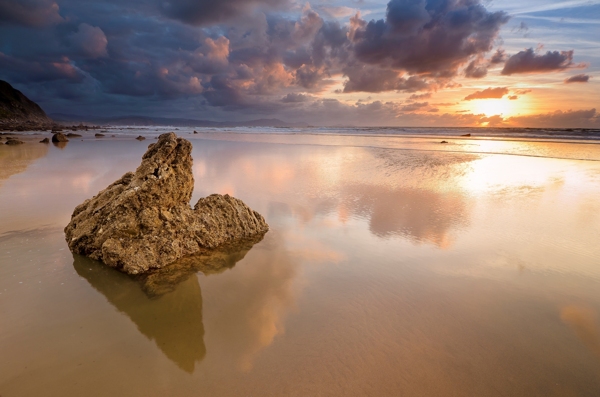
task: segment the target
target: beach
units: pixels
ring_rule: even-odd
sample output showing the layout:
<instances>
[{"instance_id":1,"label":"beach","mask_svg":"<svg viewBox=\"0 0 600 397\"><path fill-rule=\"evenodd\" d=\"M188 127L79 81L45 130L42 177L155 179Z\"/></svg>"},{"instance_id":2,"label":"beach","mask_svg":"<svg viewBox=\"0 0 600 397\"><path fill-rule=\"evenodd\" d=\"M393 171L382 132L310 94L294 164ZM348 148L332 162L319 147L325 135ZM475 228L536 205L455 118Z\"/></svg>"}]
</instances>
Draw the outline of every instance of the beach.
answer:
<instances>
[{"instance_id":1,"label":"beach","mask_svg":"<svg viewBox=\"0 0 600 397\"><path fill-rule=\"evenodd\" d=\"M217 129L112 127L99 139L90 131L60 147L37 142L47 134L23 134L24 145L0 147L0 396L155 396L240 395L281 396L594 396L600 393L600 143L595 135L540 132L477 134L478 129L397 131L281 129ZM271 229L255 246L234 247L216 254L175 280L137 280L68 250L63 231L75 207L136 167L147 148L161 132L173 131L193 144L195 190L191 203L214 192L236 196L264 216Z\"/></svg>"}]
</instances>

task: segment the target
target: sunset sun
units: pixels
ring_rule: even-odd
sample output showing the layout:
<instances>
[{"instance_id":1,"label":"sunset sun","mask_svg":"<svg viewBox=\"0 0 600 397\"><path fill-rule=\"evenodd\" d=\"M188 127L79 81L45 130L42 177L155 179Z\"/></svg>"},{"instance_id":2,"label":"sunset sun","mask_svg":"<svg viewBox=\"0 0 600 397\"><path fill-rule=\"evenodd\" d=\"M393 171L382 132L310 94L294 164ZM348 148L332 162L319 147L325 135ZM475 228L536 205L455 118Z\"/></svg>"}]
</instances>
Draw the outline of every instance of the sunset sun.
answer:
<instances>
[{"instance_id":1,"label":"sunset sun","mask_svg":"<svg viewBox=\"0 0 600 397\"><path fill-rule=\"evenodd\" d=\"M483 114L488 117L497 115L501 115L505 117L509 117L517 115L520 111L520 106L521 102L518 100L509 100L505 98L499 99L489 99L474 101L468 105L473 114Z\"/></svg>"}]
</instances>

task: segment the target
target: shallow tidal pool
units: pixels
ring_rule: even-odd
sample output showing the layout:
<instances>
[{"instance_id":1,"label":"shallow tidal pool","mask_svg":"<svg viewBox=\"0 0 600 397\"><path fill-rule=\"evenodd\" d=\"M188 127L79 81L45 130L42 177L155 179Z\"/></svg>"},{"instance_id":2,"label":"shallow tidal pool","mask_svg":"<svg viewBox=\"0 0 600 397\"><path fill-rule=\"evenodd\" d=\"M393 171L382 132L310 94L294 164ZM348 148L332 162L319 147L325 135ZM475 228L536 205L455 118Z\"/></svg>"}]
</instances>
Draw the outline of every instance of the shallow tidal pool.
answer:
<instances>
[{"instance_id":1,"label":"shallow tidal pool","mask_svg":"<svg viewBox=\"0 0 600 397\"><path fill-rule=\"evenodd\" d=\"M230 133L175 131L193 143L195 189L192 204L210 193L232 194L262 214L272 228L260 242L220 250L174 275L134 279L69 251L62 232L76 206L137 166L156 133L145 130L99 139L85 136L61 148L32 142L17 146L0 145L0 396L591 396L600 396L600 145L581 143L455 139L440 147L439 138L234 134ZM149 137L141 143L133 138L141 133Z\"/></svg>"}]
</instances>

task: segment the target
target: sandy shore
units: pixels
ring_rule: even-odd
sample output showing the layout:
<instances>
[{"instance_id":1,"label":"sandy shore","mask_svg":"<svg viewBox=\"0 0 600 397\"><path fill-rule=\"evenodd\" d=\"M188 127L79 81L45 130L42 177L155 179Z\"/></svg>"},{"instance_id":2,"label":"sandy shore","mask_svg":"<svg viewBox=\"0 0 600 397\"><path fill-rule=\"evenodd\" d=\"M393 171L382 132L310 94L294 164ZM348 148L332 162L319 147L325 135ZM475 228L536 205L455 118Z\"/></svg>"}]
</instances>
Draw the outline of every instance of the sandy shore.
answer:
<instances>
[{"instance_id":1,"label":"sandy shore","mask_svg":"<svg viewBox=\"0 0 600 397\"><path fill-rule=\"evenodd\" d=\"M100 139L89 131L61 148L36 142L48 134L23 135L26 145L0 146L0 347L0 393L4 395L97 396L126 394L143 396L252 395L308 395L381 396L468 395L505 396L594 395L599 388L600 249L596 241L600 231L600 159L596 145L548 142L524 142L455 138L442 145L439 137L366 137L265 134L240 134L233 131L175 131L193 141L194 201L211 193L233 194L264 215L272 230L251 249L240 247L204 260L192 271L152 280L136 280L69 252L62 233L74 207L135 167L150 142L164 129L112 130ZM134 138L142 133L149 139L139 142Z\"/></svg>"}]
</instances>

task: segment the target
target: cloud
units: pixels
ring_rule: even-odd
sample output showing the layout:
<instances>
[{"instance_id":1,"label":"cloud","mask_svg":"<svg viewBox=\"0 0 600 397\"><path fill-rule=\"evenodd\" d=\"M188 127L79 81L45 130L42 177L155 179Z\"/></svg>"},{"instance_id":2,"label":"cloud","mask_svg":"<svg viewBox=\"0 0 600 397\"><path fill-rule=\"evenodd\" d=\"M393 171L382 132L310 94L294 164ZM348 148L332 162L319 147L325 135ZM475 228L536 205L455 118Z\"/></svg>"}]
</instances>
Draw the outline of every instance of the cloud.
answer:
<instances>
[{"instance_id":1,"label":"cloud","mask_svg":"<svg viewBox=\"0 0 600 397\"><path fill-rule=\"evenodd\" d=\"M170 0L161 2L160 7L161 12L168 17L193 25L213 25L237 17L244 15L253 9L263 7L271 8L284 5L288 0Z\"/></svg>"},{"instance_id":2,"label":"cloud","mask_svg":"<svg viewBox=\"0 0 600 397\"><path fill-rule=\"evenodd\" d=\"M501 87L491 88L492 87L479 91L477 91L465 97L463 100L466 101L478 99L498 99L509 93L509 89L506 87Z\"/></svg>"},{"instance_id":3,"label":"cloud","mask_svg":"<svg viewBox=\"0 0 600 397\"><path fill-rule=\"evenodd\" d=\"M347 93L354 92L371 92L373 93L387 91L403 91L412 92L429 89L429 85L426 80L416 76L411 76L407 78L402 77L400 72L394 70L381 68L373 66L356 63L343 69L344 73L348 78L344 86L343 92Z\"/></svg>"},{"instance_id":4,"label":"cloud","mask_svg":"<svg viewBox=\"0 0 600 397\"><path fill-rule=\"evenodd\" d=\"M413 94L407 99L412 100L416 100L427 99L431 98L432 94L430 93L424 93L422 94Z\"/></svg>"},{"instance_id":5,"label":"cloud","mask_svg":"<svg viewBox=\"0 0 600 397\"><path fill-rule=\"evenodd\" d=\"M313 97L310 96L310 95L294 93L289 93L281 99L282 102L287 103L304 103L310 101Z\"/></svg>"},{"instance_id":6,"label":"cloud","mask_svg":"<svg viewBox=\"0 0 600 397\"><path fill-rule=\"evenodd\" d=\"M542 55L537 55L532 48L526 50L518 52L517 54L513 55L507 60L501 73L503 75L509 75L521 73L541 73L567 69L573 65L573 50L567 51L549 51Z\"/></svg>"},{"instance_id":7,"label":"cloud","mask_svg":"<svg viewBox=\"0 0 600 397\"><path fill-rule=\"evenodd\" d=\"M352 40L354 53L357 59L367 64L386 65L412 73L427 74L442 77L454 76L460 66L491 50L500 29L510 18L503 12L490 12L477 0L462 1L454 0L443 1L437 0L391 0L387 6L386 18L375 21L366 22L357 17L351 20L351 31L349 36Z\"/></svg>"},{"instance_id":8,"label":"cloud","mask_svg":"<svg viewBox=\"0 0 600 397\"><path fill-rule=\"evenodd\" d=\"M319 5L315 7L319 11L321 11L330 16L335 18L339 18L348 17L357 14L357 9L344 6L333 6Z\"/></svg>"},{"instance_id":9,"label":"cloud","mask_svg":"<svg viewBox=\"0 0 600 397\"><path fill-rule=\"evenodd\" d=\"M488 72L487 65L483 64L482 63L481 59L477 59L470 62L465 70L465 77L474 78L482 78L486 76Z\"/></svg>"},{"instance_id":10,"label":"cloud","mask_svg":"<svg viewBox=\"0 0 600 397\"><path fill-rule=\"evenodd\" d=\"M507 120L510 124L526 127L540 127L563 128L600 128L600 118L595 108L584 110L572 110L564 111L558 110L550 113L533 115L512 117Z\"/></svg>"},{"instance_id":11,"label":"cloud","mask_svg":"<svg viewBox=\"0 0 600 397\"><path fill-rule=\"evenodd\" d=\"M518 89L513 91L513 95L508 96L508 99L511 100L517 100L519 97L519 95L524 95L532 91L531 89Z\"/></svg>"},{"instance_id":12,"label":"cloud","mask_svg":"<svg viewBox=\"0 0 600 397\"><path fill-rule=\"evenodd\" d=\"M490 63L492 64L496 64L503 63L505 62L507 58L506 55L505 50L501 49L497 49L490 59Z\"/></svg>"},{"instance_id":13,"label":"cloud","mask_svg":"<svg viewBox=\"0 0 600 397\"><path fill-rule=\"evenodd\" d=\"M420 110L425 107L429 106L428 102L415 102L417 103L412 103L408 105L405 105L399 109L403 112L412 112Z\"/></svg>"},{"instance_id":14,"label":"cloud","mask_svg":"<svg viewBox=\"0 0 600 397\"><path fill-rule=\"evenodd\" d=\"M2 0L0 3L0 22L3 22L16 25L22 25L32 27L44 27L58 23L64 20L59 13L59 6L54 0Z\"/></svg>"},{"instance_id":15,"label":"cloud","mask_svg":"<svg viewBox=\"0 0 600 397\"><path fill-rule=\"evenodd\" d=\"M107 45L108 41L103 31L98 27L94 27L86 23L81 23L78 28L78 31L69 36L70 43L83 54L91 58L98 58L107 56Z\"/></svg>"},{"instance_id":16,"label":"cloud","mask_svg":"<svg viewBox=\"0 0 600 397\"><path fill-rule=\"evenodd\" d=\"M573 83L586 83L589 81L590 77L589 75L583 74L578 74L573 76L572 76L564 80L564 83L568 84Z\"/></svg>"}]
</instances>

